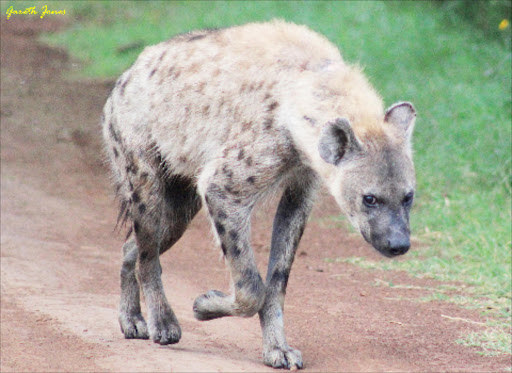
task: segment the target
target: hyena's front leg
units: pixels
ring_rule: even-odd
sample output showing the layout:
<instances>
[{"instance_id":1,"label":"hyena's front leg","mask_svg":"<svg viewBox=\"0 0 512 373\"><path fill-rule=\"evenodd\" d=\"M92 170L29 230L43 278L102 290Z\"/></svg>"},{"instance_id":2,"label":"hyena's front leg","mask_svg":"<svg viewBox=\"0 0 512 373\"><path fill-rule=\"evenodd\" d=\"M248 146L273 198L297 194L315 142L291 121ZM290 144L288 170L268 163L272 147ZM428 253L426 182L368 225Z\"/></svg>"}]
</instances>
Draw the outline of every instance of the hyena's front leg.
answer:
<instances>
[{"instance_id":1,"label":"hyena's front leg","mask_svg":"<svg viewBox=\"0 0 512 373\"><path fill-rule=\"evenodd\" d=\"M316 189L316 177L309 172L305 173L291 183L286 189L280 201L274 222L270 256L266 281L266 293L265 302L259 313L263 336L263 358L265 364L277 368L284 368L291 369L294 365L299 369L303 367L301 352L290 347L287 343L284 331L283 312L284 301L288 279L296 250L305 227L312 205L313 195Z\"/></svg>"},{"instance_id":2,"label":"hyena's front leg","mask_svg":"<svg viewBox=\"0 0 512 373\"><path fill-rule=\"evenodd\" d=\"M240 196L241 192L233 190L228 192L213 181L208 187L205 194L205 199L209 213L221 243L222 250L229 266L234 286L234 293L229 296L217 290L212 290L200 296L195 300L193 309L195 317L200 320L207 320L227 316L235 316L250 317L257 313L263 303L265 295L265 287L254 260L254 255L250 243L250 216L254 199L246 195L244 199Z\"/></svg>"}]
</instances>

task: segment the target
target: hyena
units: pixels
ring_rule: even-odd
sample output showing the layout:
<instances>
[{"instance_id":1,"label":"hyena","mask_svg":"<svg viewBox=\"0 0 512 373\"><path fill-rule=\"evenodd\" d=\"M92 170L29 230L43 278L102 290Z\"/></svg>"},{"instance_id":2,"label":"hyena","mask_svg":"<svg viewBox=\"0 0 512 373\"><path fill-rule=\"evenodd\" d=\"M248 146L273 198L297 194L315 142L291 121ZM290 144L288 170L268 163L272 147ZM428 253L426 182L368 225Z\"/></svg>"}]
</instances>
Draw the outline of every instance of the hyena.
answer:
<instances>
[{"instance_id":1,"label":"hyena","mask_svg":"<svg viewBox=\"0 0 512 373\"><path fill-rule=\"evenodd\" d=\"M409 214L416 182L411 151L411 137L416 114L410 102L400 102L384 111L382 101L358 67L344 62L337 48L324 38L306 27L278 21L222 29L190 32L145 49L133 65L119 79L105 105L103 115L103 132L121 208L119 220L128 220L134 234L123 246L119 323L126 338L149 338L160 344L177 343L182 335L178 321L164 294L159 257L177 242L201 207L205 206L232 277L232 295L213 290L196 298L193 307L194 316L201 321L227 316L249 317L258 313L262 329L264 363L277 368L303 368L301 352L290 347L286 341L283 322L283 306L290 269L317 191L322 184L326 186L351 222L380 253L392 257L406 253L410 246ZM273 225L269 263L265 282L259 274L250 242L251 215L255 204L278 187L282 193ZM147 325L141 313L139 282L148 308Z\"/></svg>"}]
</instances>

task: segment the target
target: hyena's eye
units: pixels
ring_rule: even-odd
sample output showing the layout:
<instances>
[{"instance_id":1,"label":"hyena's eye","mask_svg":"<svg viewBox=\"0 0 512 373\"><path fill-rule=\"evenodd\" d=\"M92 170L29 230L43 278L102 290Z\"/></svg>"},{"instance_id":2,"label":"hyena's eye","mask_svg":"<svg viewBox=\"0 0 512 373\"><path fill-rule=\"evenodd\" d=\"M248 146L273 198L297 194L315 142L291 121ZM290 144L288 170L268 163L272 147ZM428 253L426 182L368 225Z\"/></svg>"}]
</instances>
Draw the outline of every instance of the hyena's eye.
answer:
<instances>
[{"instance_id":1,"label":"hyena's eye","mask_svg":"<svg viewBox=\"0 0 512 373\"><path fill-rule=\"evenodd\" d=\"M403 201L403 205L406 206L410 206L412 204L414 196L414 194L415 193L411 192L404 197Z\"/></svg>"},{"instance_id":2,"label":"hyena's eye","mask_svg":"<svg viewBox=\"0 0 512 373\"><path fill-rule=\"evenodd\" d=\"M363 203L368 207L376 207L377 203L377 198L373 195L364 195L363 198Z\"/></svg>"}]
</instances>

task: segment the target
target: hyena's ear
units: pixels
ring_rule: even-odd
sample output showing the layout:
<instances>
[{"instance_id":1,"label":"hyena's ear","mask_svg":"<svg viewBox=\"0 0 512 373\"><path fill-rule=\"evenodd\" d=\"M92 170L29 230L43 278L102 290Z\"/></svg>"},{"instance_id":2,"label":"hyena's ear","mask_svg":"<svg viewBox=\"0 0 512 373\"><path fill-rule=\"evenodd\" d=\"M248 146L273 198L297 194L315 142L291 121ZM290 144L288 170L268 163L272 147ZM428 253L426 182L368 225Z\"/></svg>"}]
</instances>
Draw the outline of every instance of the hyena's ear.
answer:
<instances>
[{"instance_id":1,"label":"hyena's ear","mask_svg":"<svg viewBox=\"0 0 512 373\"><path fill-rule=\"evenodd\" d=\"M335 165L339 164L342 159L347 157L351 153L359 151L361 148L359 141L356 137L347 119L343 118L339 118L334 121L327 123L322 129L318 146L318 150L321 157L324 161Z\"/></svg>"},{"instance_id":2,"label":"hyena's ear","mask_svg":"<svg viewBox=\"0 0 512 373\"><path fill-rule=\"evenodd\" d=\"M398 131L398 135L403 137L404 140L408 143L410 143L414 126L416 116L416 112L412 104L408 102L400 102L393 105L386 110L385 117L384 121L394 126Z\"/></svg>"}]
</instances>

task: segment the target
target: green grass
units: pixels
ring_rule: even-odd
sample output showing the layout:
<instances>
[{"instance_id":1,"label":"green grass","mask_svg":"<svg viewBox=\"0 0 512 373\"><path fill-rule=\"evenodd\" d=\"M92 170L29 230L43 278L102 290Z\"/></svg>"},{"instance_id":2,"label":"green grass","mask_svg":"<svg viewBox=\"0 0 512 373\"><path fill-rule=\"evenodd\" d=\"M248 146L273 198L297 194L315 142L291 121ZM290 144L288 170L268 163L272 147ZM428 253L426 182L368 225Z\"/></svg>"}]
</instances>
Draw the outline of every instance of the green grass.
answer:
<instances>
[{"instance_id":1,"label":"green grass","mask_svg":"<svg viewBox=\"0 0 512 373\"><path fill-rule=\"evenodd\" d=\"M195 1L190 2L50 1L35 5L48 4L49 8L66 8L69 26L64 32L42 36L44 40L54 45L65 46L73 56L81 61L81 75L88 77L114 78L132 63L144 45L155 44L176 34L198 28L219 27L278 18L309 25L339 46L346 60L361 63L371 81L389 104L399 100L410 100L415 104L418 114L415 136L415 159L418 184L416 200L411 219L413 232L420 245L414 248L405 261L385 261L370 264L382 268L406 270L417 276L426 276L445 281L463 281L472 286L472 295L478 299L485 297L508 304L506 315L510 320L511 284L511 123L512 101L510 84L512 80L511 27L498 31L497 18L487 25L487 30L495 30L493 38L450 10L463 7L448 2L444 8L430 2L309 2L297 1L279 2ZM34 5L35 1L5 2L1 4L2 14L11 3L17 9ZM123 47L134 44L134 48L122 51Z\"/></svg>"}]
</instances>

